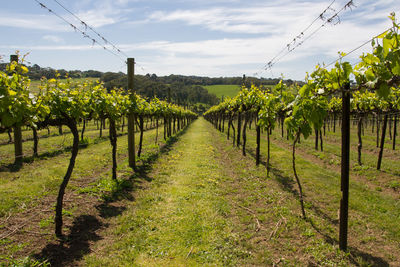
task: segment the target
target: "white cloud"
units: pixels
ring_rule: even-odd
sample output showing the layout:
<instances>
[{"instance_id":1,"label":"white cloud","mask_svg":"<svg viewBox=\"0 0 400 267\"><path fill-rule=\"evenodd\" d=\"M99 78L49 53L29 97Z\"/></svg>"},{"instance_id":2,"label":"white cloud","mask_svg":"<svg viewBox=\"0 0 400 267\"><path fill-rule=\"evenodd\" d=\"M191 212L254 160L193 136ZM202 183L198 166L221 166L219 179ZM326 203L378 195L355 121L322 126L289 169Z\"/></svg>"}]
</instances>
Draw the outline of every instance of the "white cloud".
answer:
<instances>
[{"instance_id":1,"label":"white cloud","mask_svg":"<svg viewBox=\"0 0 400 267\"><path fill-rule=\"evenodd\" d=\"M104 49L98 46L82 45L32 45L28 46L24 45L0 45L0 49L14 49L18 48L19 50L36 51L34 50L41 51L81 51L97 49L96 50Z\"/></svg>"},{"instance_id":2,"label":"white cloud","mask_svg":"<svg viewBox=\"0 0 400 267\"><path fill-rule=\"evenodd\" d=\"M104 0L96 1L90 1L87 4L88 7L81 7L77 13L77 16L86 23L92 27L97 28L118 23L125 20L124 16L134 9L127 7L128 4L137 1L129 0Z\"/></svg>"},{"instance_id":3,"label":"white cloud","mask_svg":"<svg viewBox=\"0 0 400 267\"><path fill-rule=\"evenodd\" d=\"M306 26L310 21L310 17L317 17L320 11L325 7L325 3L295 3L282 7L285 3L280 2L279 5L275 4L271 4L241 8L235 7L217 7L208 9L184 10L178 10L170 12L160 11L153 12L148 18L150 21L163 22L182 22L194 26L199 26L204 27L210 30L232 33L237 33L258 34L262 33L267 34L286 34L287 31Z\"/></svg>"},{"instance_id":4,"label":"white cloud","mask_svg":"<svg viewBox=\"0 0 400 267\"><path fill-rule=\"evenodd\" d=\"M75 18L61 7L54 3L48 3L47 7L53 11L53 14L37 5L38 14L11 13L7 12L0 12L0 27L12 27L26 29L31 29L55 32L66 32L72 30L71 26L56 16L55 13L85 31L85 27ZM114 3L111 1L97 1L91 4L91 7L80 11L75 11L67 5L65 5L68 9L77 14L78 17L89 25L95 28L118 23L122 20L122 15L130 10L121 6L121 5L126 4L124 0L119 0L120 4Z\"/></svg>"},{"instance_id":5,"label":"white cloud","mask_svg":"<svg viewBox=\"0 0 400 267\"><path fill-rule=\"evenodd\" d=\"M43 30L50 31L67 31L68 27L64 24L60 23L60 21L48 15L38 15L16 14L10 14L0 13L0 26L7 27L11 27L29 29Z\"/></svg>"},{"instance_id":6,"label":"white cloud","mask_svg":"<svg viewBox=\"0 0 400 267\"><path fill-rule=\"evenodd\" d=\"M251 75L256 72L265 64L275 51L266 51L265 48L271 45L279 45L283 39L272 39L264 37L265 38L258 38L242 39L244 38L211 40L190 42L175 42L161 41L130 45L121 46L123 50L139 56L138 61L151 71L165 75L172 73L180 73L190 75L198 75L221 76L240 75L244 72ZM300 54L294 54L284 60L290 61L310 55L310 51L306 51Z\"/></svg>"},{"instance_id":7,"label":"white cloud","mask_svg":"<svg viewBox=\"0 0 400 267\"><path fill-rule=\"evenodd\" d=\"M64 40L61 38L57 36L53 35L46 35L42 37L44 40L49 41L56 43L62 43Z\"/></svg>"},{"instance_id":8,"label":"white cloud","mask_svg":"<svg viewBox=\"0 0 400 267\"><path fill-rule=\"evenodd\" d=\"M77 15L78 17L90 26L96 28L117 23L118 19L113 18L113 16L109 16L108 12L101 12L98 10L91 10L84 12Z\"/></svg>"}]
</instances>

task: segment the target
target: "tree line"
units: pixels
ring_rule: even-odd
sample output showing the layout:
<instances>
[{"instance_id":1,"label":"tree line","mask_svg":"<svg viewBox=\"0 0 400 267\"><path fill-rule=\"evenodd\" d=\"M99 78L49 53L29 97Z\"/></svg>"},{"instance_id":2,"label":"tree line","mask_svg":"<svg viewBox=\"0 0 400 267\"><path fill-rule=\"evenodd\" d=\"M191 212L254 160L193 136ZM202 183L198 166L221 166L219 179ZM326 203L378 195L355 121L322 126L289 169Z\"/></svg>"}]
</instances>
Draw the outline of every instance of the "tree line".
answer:
<instances>
[{"instance_id":1,"label":"tree line","mask_svg":"<svg viewBox=\"0 0 400 267\"><path fill-rule=\"evenodd\" d=\"M212 106L218 103L219 99L213 94L208 92L203 86L212 85L242 85L243 81L249 88L251 84L259 86L266 85L275 85L279 83L280 79L270 78L263 78L247 77L244 81L244 77L214 77L190 76L178 75L158 76L155 74L148 74L144 75L135 75L134 87L139 94L145 97L151 98L156 97L163 100L168 100L173 103L191 108L200 114ZM97 78L101 80L109 91L115 88L127 88L127 74L120 72L103 72L95 70L85 70L87 71L75 70L55 69L47 67L40 67L37 63L31 66L25 65L29 71L27 75L30 80L39 80L43 78L52 79L58 77L83 78ZM6 71L6 63L0 63L0 71ZM289 79L284 82L289 85L299 83Z\"/></svg>"}]
</instances>

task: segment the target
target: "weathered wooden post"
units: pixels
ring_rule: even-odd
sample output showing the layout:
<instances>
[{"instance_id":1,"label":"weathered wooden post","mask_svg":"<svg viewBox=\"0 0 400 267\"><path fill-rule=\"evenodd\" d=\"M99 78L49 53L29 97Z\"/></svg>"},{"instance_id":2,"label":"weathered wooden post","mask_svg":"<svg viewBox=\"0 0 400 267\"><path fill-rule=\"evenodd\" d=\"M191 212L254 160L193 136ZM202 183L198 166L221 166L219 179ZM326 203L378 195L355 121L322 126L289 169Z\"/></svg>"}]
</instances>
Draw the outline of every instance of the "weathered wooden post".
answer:
<instances>
[{"instance_id":1,"label":"weathered wooden post","mask_svg":"<svg viewBox=\"0 0 400 267\"><path fill-rule=\"evenodd\" d=\"M21 125L17 124L13 126L14 138L14 146L15 156L15 160L14 164L19 165L21 165L23 162L23 151L22 138L22 134ZM10 55L10 63L14 62L14 61L18 63L18 55Z\"/></svg>"},{"instance_id":2,"label":"weathered wooden post","mask_svg":"<svg viewBox=\"0 0 400 267\"><path fill-rule=\"evenodd\" d=\"M128 147L129 161L129 165L132 169L136 169L135 150L135 114L133 113L129 113L128 116ZM127 61L127 66L128 84L128 88L129 94L134 94L134 65L135 63L134 58L128 58Z\"/></svg>"},{"instance_id":3,"label":"weathered wooden post","mask_svg":"<svg viewBox=\"0 0 400 267\"><path fill-rule=\"evenodd\" d=\"M348 220L348 211L349 189L349 177L350 155L350 85L348 82L342 89L342 138L341 157L342 155L341 164L341 185L342 197L340 203L340 219L339 242L339 246L342 251L346 251L347 249Z\"/></svg>"}]
</instances>

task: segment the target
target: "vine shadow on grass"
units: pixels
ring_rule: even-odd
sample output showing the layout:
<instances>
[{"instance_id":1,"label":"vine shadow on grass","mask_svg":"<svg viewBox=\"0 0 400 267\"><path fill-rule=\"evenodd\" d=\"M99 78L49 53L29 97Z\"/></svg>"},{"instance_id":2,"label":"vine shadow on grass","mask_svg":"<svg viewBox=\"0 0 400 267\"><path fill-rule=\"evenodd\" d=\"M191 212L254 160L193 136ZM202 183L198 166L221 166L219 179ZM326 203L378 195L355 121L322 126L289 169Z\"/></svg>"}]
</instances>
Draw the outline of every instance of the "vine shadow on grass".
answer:
<instances>
[{"instance_id":1,"label":"vine shadow on grass","mask_svg":"<svg viewBox=\"0 0 400 267\"><path fill-rule=\"evenodd\" d=\"M96 232L98 230L102 228L107 228L109 224L105 224L93 215L88 215L84 214L76 217L70 229L70 233L66 238L55 243L48 244L42 251L33 257L39 260L46 259L50 262L51 266L61 266L70 265L83 258L83 256L91 252L91 244L102 239ZM108 195L103 197L104 201L94 207L99 211L100 218L111 218L119 215L126 210L127 207L110 205L114 202L122 198L128 199L130 201L134 201L134 197L131 193L140 188L141 179L151 182L152 178L147 175L152 169L152 165L161 155L169 152L174 144L178 141L180 136L186 132L187 127L175 135L167 139L166 143L156 152L150 153L141 159L141 163L137 168L135 172L129 179L123 180L119 180Z\"/></svg>"}]
</instances>

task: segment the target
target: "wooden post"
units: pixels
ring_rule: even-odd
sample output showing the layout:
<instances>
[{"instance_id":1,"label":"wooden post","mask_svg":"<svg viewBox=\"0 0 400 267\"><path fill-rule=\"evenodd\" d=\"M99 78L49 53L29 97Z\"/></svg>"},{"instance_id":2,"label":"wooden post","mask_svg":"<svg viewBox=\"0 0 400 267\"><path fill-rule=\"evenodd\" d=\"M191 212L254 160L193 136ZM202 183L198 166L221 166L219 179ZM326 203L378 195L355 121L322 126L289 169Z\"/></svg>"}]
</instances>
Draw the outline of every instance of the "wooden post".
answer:
<instances>
[{"instance_id":1,"label":"wooden post","mask_svg":"<svg viewBox=\"0 0 400 267\"><path fill-rule=\"evenodd\" d=\"M349 188L349 177L350 155L350 85L351 84L347 83L342 90L342 142L341 153L342 157L341 162L341 185L342 197L340 203L340 221L339 242L339 246L342 251L346 251L347 249L348 220L348 210Z\"/></svg>"},{"instance_id":2,"label":"wooden post","mask_svg":"<svg viewBox=\"0 0 400 267\"><path fill-rule=\"evenodd\" d=\"M135 148L135 116L133 113L129 113L131 114L128 114L128 147L129 161L129 165L132 169L136 169ZM134 92L134 65L135 63L134 58L128 58L127 63L128 84L128 88L129 94L133 94Z\"/></svg>"},{"instance_id":3,"label":"wooden post","mask_svg":"<svg viewBox=\"0 0 400 267\"><path fill-rule=\"evenodd\" d=\"M23 156L22 137L22 133L21 126L19 125L17 125L13 127L14 136L14 140L15 158L15 164L19 165L22 164L23 160Z\"/></svg>"},{"instance_id":4,"label":"wooden post","mask_svg":"<svg viewBox=\"0 0 400 267\"><path fill-rule=\"evenodd\" d=\"M14 164L18 165L22 164L23 160L23 153L22 138L22 134L21 125L14 125L13 129L14 135L14 144L15 160ZM18 55L10 55L10 63L14 62L14 61L18 63Z\"/></svg>"}]
</instances>

